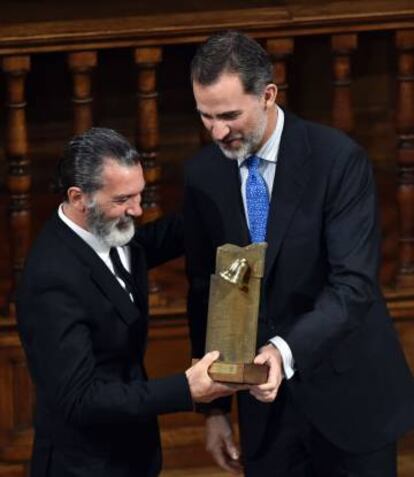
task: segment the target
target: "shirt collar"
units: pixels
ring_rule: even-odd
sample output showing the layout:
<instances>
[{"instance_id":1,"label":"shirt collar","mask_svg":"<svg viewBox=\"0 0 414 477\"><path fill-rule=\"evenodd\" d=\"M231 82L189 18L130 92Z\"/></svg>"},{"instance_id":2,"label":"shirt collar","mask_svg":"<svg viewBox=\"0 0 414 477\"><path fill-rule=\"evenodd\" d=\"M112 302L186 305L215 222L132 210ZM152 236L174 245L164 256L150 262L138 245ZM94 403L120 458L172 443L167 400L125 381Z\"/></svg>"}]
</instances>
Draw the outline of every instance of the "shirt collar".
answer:
<instances>
[{"instance_id":1,"label":"shirt collar","mask_svg":"<svg viewBox=\"0 0 414 477\"><path fill-rule=\"evenodd\" d=\"M63 210L63 204L60 204L58 211L58 215L61 220L70 228L83 240L98 254L105 254L109 255L110 247L99 239L94 235L92 233L81 227L66 216Z\"/></svg>"},{"instance_id":2,"label":"shirt collar","mask_svg":"<svg viewBox=\"0 0 414 477\"><path fill-rule=\"evenodd\" d=\"M257 156L266 161L276 163L279 150L284 123L284 111L280 107L276 105L277 111L277 119L275 127L272 134L266 142L255 154ZM242 159L238 159L239 168L247 158Z\"/></svg>"}]
</instances>

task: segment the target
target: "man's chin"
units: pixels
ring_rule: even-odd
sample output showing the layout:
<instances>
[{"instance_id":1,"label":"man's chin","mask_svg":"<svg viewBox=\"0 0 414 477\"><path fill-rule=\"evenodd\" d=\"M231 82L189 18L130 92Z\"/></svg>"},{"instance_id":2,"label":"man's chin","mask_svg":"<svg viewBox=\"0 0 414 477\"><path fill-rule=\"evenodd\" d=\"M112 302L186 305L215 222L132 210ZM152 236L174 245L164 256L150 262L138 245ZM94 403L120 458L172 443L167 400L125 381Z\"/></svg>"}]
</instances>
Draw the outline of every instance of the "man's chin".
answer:
<instances>
[{"instance_id":1,"label":"man's chin","mask_svg":"<svg viewBox=\"0 0 414 477\"><path fill-rule=\"evenodd\" d=\"M113 228L107 236L103 238L104 242L110 247L121 247L128 244L133 237L135 232L135 227L132 221L128 227L121 229L117 227Z\"/></svg>"},{"instance_id":2,"label":"man's chin","mask_svg":"<svg viewBox=\"0 0 414 477\"><path fill-rule=\"evenodd\" d=\"M234 150L236 149L232 149L226 148L220 144L218 144L219 147L224 156L229 159L235 160L244 159L245 155L245 154L244 150L240 149Z\"/></svg>"}]
</instances>

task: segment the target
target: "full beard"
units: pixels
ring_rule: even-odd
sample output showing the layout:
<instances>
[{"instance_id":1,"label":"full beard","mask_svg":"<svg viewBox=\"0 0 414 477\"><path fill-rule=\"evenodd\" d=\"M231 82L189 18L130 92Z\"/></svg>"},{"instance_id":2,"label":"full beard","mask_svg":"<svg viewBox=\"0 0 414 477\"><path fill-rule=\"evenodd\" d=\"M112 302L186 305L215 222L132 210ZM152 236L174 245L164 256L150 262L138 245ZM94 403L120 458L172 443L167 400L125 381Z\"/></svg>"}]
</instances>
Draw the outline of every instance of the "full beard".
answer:
<instances>
[{"instance_id":1,"label":"full beard","mask_svg":"<svg viewBox=\"0 0 414 477\"><path fill-rule=\"evenodd\" d=\"M266 128L267 123L264 115L258 123L256 129L249 134L245 136L240 138L241 144L237 149L232 149L226 148L223 141L216 141L216 143L227 158L235 160L243 160L254 153L258 150L263 138ZM230 136L227 140L238 139L237 135L233 137Z\"/></svg>"},{"instance_id":2,"label":"full beard","mask_svg":"<svg viewBox=\"0 0 414 477\"><path fill-rule=\"evenodd\" d=\"M126 216L115 219L108 219L105 214L96 202L92 201L88 206L86 218L88 230L109 247L124 246L131 240L135 232L135 226L133 218L129 216Z\"/></svg>"}]
</instances>

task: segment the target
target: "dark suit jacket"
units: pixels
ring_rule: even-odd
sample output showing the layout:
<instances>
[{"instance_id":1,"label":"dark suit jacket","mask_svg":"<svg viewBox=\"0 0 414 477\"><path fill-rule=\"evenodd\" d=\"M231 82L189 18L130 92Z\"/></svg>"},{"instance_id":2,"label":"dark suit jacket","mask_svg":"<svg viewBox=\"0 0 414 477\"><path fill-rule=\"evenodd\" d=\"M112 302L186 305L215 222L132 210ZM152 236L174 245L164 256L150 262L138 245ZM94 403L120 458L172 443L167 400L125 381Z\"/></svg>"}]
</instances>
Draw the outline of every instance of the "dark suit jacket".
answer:
<instances>
[{"instance_id":1,"label":"dark suit jacket","mask_svg":"<svg viewBox=\"0 0 414 477\"><path fill-rule=\"evenodd\" d=\"M379 289L377 276L380 250L380 235L377 219L375 189L371 165L362 149L339 131L305 121L286 112L271 202L267 233L268 248L263 279L259 317L258 347L277 334L285 339L292 351L296 367L296 375L287 382L288 393L300 407L317 429L336 445L352 452L368 451L383 445L414 425L413 409L414 399L413 382ZM187 249L187 269L190 281L189 314L194 356L200 356L204 348L209 276L214 270L215 251L218 246L229 242L243 247L250 242L242 202L237 161L227 160L216 145L209 145L188 163L186 174L185 221ZM272 405L260 403L242 392L239 403L244 451L251 454L257 451L263 436L271 437L272 409L278 405L278 400Z\"/></svg>"},{"instance_id":2,"label":"dark suit jacket","mask_svg":"<svg viewBox=\"0 0 414 477\"><path fill-rule=\"evenodd\" d=\"M158 414L192 409L192 402L185 374L148 381L143 365L148 323L147 288L147 269L182 254L182 225L178 220L167 219L140 227L130 245L132 270L142 296L136 306L107 267L94 251L55 215L44 228L36 241L27 260L17 296L17 321L36 391L35 439L32 462L32 477L129 477L158 475L161 464L161 456L157 418Z\"/></svg>"}]
</instances>

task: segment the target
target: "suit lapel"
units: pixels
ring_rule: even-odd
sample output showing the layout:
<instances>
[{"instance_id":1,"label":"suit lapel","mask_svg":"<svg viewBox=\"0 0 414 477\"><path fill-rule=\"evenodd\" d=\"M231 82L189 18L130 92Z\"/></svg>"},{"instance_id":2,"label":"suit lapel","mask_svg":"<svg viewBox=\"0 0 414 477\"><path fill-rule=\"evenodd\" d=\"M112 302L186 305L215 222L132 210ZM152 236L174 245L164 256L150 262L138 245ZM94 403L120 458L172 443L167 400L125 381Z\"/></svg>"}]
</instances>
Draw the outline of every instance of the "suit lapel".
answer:
<instances>
[{"instance_id":1,"label":"suit lapel","mask_svg":"<svg viewBox=\"0 0 414 477\"><path fill-rule=\"evenodd\" d=\"M249 232L244 212L243 202L241 194L241 187L239 169L237 161L228 159L220 152L221 157L219 158L217 170L218 173L216 179L217 181L214 187L222 196L220 201L223 205L223 212L226 242L241 246L247 246L250 242Z\"/></svg>"},{"instance_id":2,"label":"suit lapel","mask_svg":"<svg viewBox=\"0 0 414 477\"><path fill-rule=\"evenodd\" d=\"M131 301L123 288L118 281L98 255L81 238L59 219L57 213L53 219L57 232L66 244L85 265L89 268L91 278L108 298L118 311L124 322L129 325L135 321L141 313L137 306Z\"/></svg>"},{"instance_id":3,"label":"suit lapel","mask_svg":"<svg viewBox=\"0 0 414 477\"><path fill-rule=\"evenodd\" d=\"M131 274L135 282L138 302L137 305L143 312L146 316L148 313L148 304L147 295L148 291L147 274L147 267L144 258L144 251L139 245L135 243L131 243L130 247L131 255Z\"/></svg>"},{"instance_id":4,"label":"suit lapel","mask_svg":"<svg viewBox=\"0 0 414 477\"><path fill-rule=\"evenodd\" d=\"M266 258L264 280L266 280L278 254L284 237L295 211L298 206L308 180L309 155L310 150L304 125L299 119L285 112L285 121L280 146L272 196L271 200L267 230L267 236L268 248Z\"/></svg>"}]
</instances>

